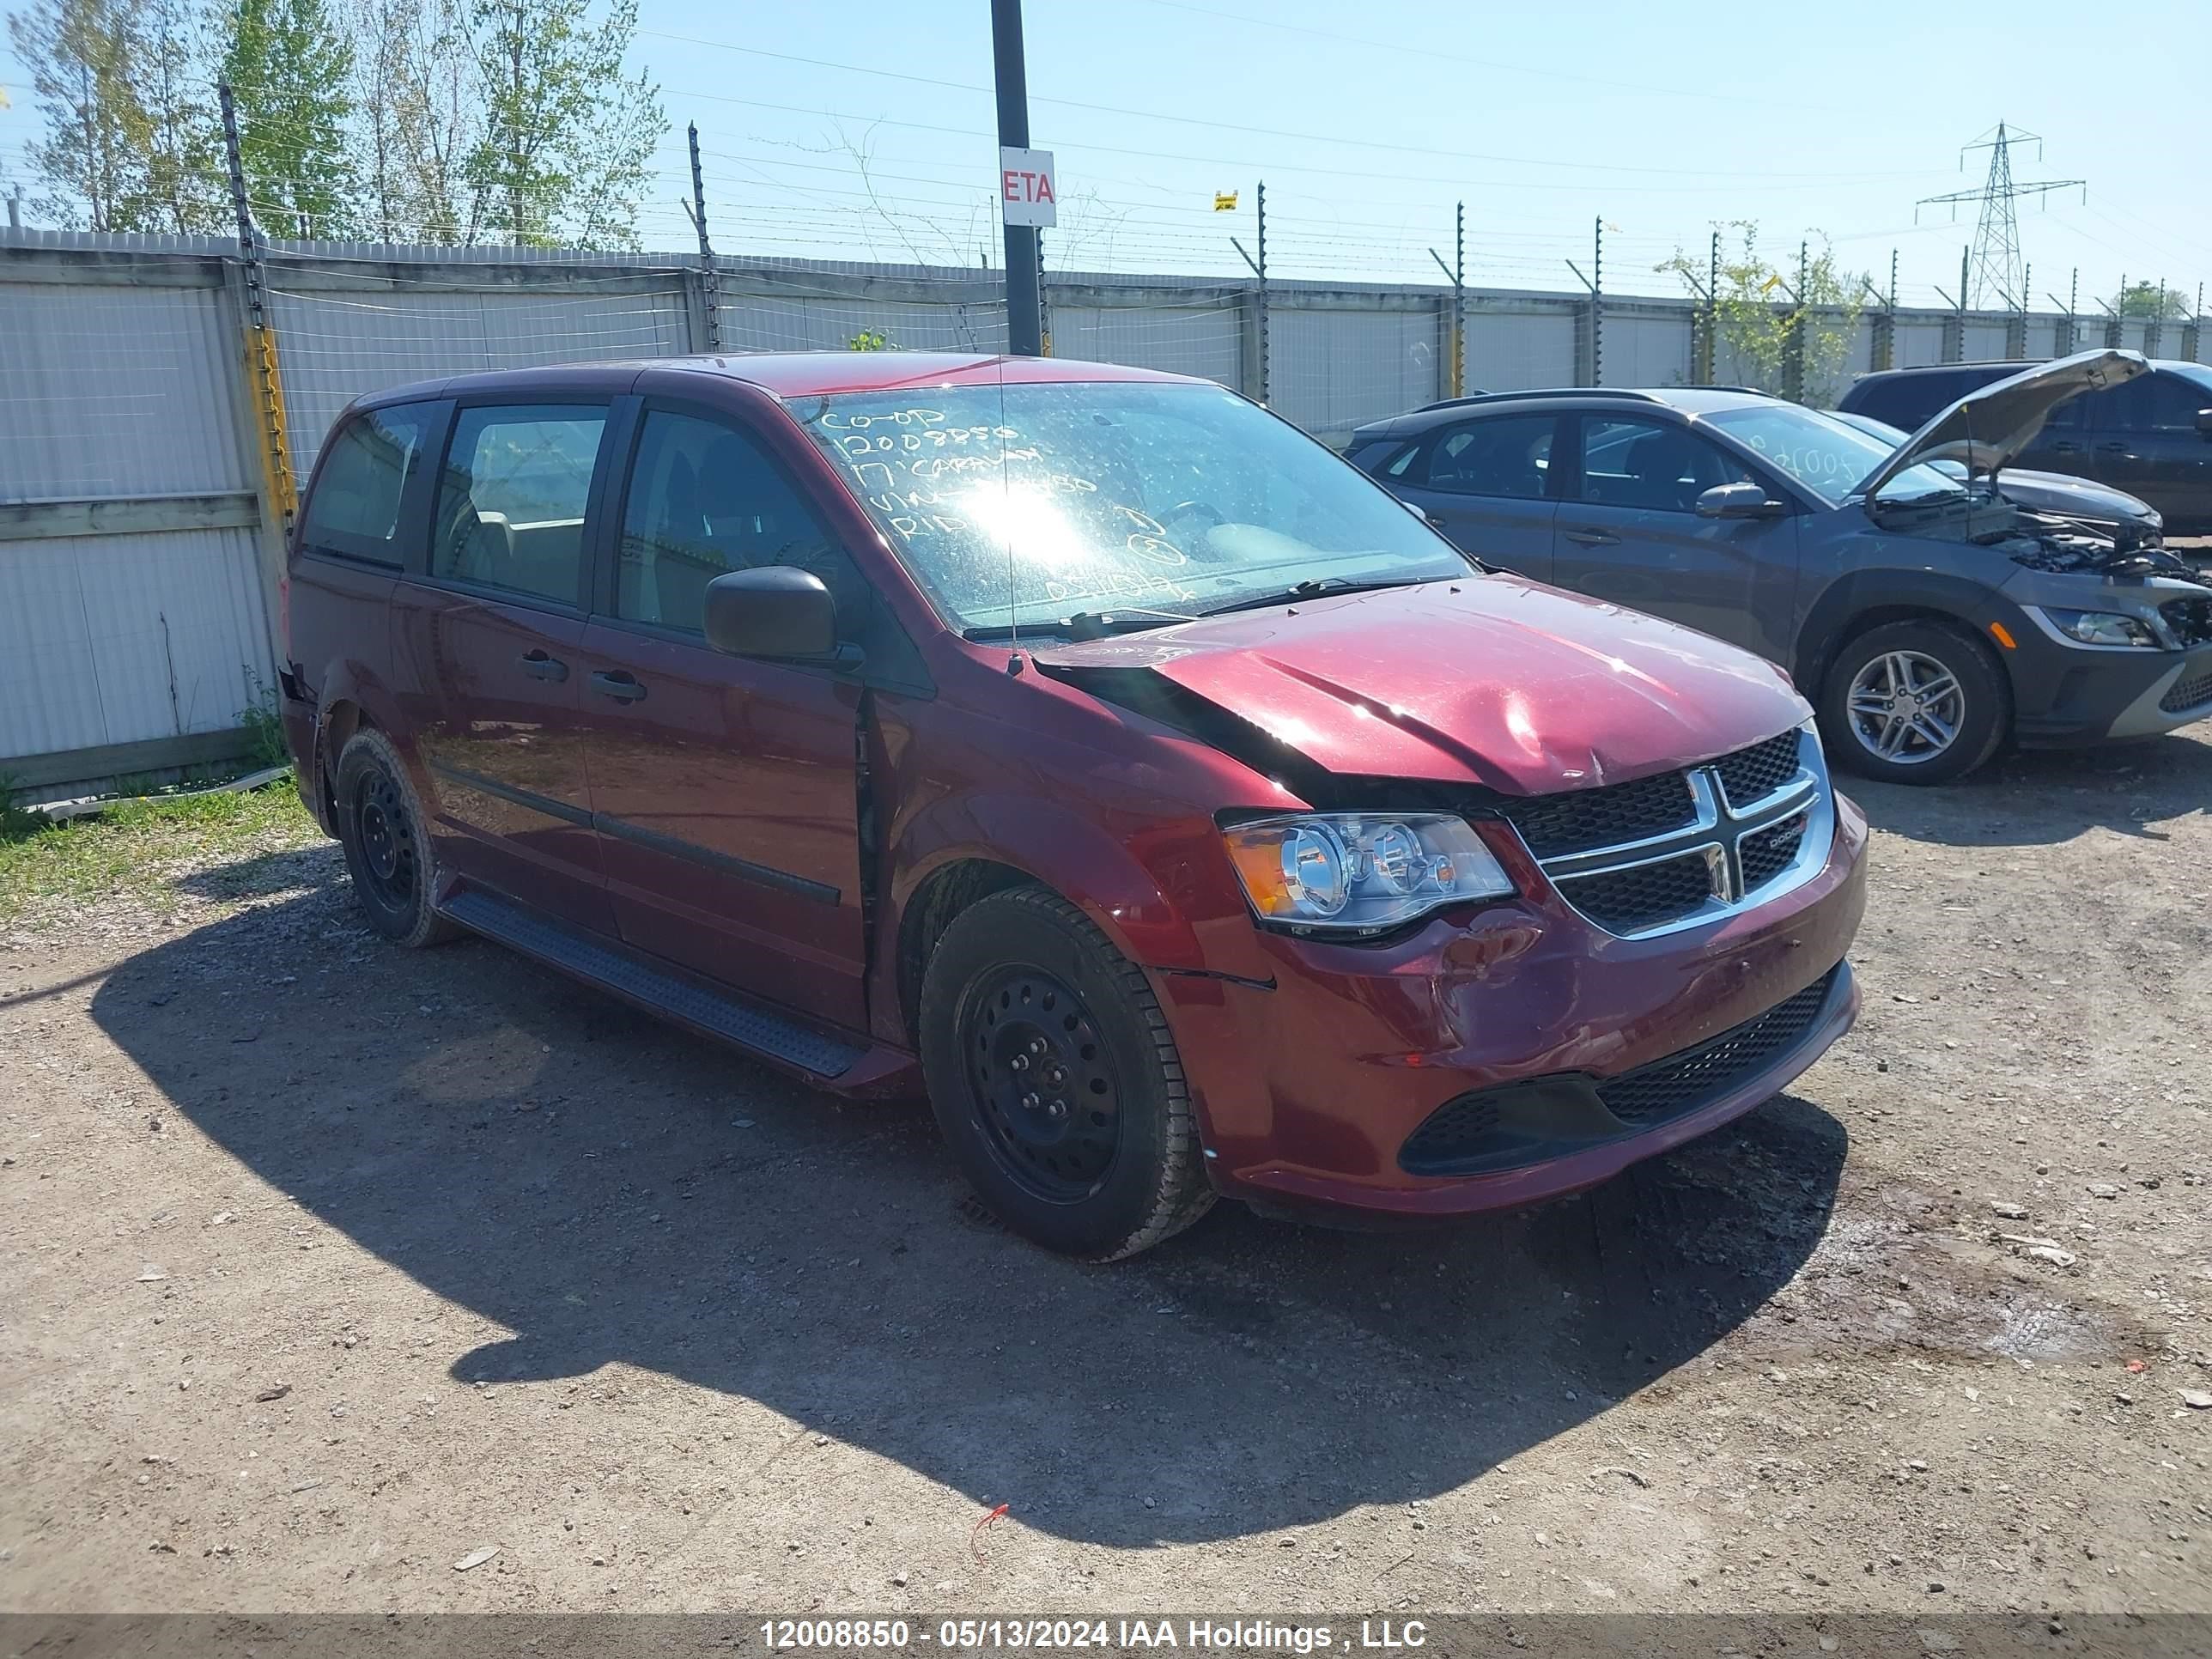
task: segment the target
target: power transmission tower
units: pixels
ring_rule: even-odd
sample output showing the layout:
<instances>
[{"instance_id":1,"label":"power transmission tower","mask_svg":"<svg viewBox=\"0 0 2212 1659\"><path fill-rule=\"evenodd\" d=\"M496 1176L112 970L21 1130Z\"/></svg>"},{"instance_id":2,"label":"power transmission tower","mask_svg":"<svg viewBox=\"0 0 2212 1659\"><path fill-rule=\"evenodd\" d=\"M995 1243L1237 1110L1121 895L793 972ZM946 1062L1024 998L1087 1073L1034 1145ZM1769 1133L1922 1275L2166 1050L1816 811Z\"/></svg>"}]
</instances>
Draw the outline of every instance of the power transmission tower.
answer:
<instances>
[{"instance_id":1,"label":"power transmission tower","mask_svg":"<svg viewBox=\"0 0 2212 1659\"><path fill-rule=\"evenodd\" d=\"M2040 201L2051 189L2081 187L2086 202L2085 179L2017 181L2013 177L2010 147L2034 142L2041 160L2041 138L2036 134L2008 130L2002 120L1992 131L1961 149L1961 171L1967 151L1986 148L1991 152L1987 179L1981 190L1955 192L1921 199L1916 205L1916 223L1918 207L1936 204L1956 205L1971 201L1980 204L1971 258L1970 293L1960 295L1961 305L1975 309L1990 309L1992 295L2004 309L2019 310L2027 304L2025 267L2014 203L2021 197L2033 195Z\"/></svg>"}]
</instances>

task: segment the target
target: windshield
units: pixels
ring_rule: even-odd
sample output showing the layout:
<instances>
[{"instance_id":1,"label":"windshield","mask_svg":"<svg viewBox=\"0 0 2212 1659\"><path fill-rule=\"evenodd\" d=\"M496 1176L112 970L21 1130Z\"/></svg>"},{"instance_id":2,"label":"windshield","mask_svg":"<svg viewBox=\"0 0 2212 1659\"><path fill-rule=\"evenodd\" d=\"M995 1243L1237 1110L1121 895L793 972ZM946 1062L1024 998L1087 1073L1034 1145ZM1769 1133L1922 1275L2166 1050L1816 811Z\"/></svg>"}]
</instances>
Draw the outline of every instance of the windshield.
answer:
<instances>
[{"instance_id":1,"label":"windshield","mask_svg":"<svg viewBox=\"0 0 2212 1659\"><path fill-rule=\"evenodd\" d=\"M1190 616L1309 581L1385 582L1468 575L1468 561L1376 483L1285 422L1220 387L1188 384L1091 382L915 389L792 399L791 411L845 474L902 560L957 628L1040 627L1073 614L1124 605Z\"/></svg>"},{"instance_id":2,"label":"windshield","mask_svg":"<svg viewBox=\"0 0 2212 1659\"><path fill-rule=\"evenodd\" d=\"M1895 451L1896 442L1884 442L1851 423L1824 413L1778 402L1722 410L1702 416L1705 421L1748 447L1832 506L1840 505L1858 484ZM1964 495L1957 479L1923 463L1905 470L1882 489L1882 500L1898 501Z\"/></svg>"}]
</instances>

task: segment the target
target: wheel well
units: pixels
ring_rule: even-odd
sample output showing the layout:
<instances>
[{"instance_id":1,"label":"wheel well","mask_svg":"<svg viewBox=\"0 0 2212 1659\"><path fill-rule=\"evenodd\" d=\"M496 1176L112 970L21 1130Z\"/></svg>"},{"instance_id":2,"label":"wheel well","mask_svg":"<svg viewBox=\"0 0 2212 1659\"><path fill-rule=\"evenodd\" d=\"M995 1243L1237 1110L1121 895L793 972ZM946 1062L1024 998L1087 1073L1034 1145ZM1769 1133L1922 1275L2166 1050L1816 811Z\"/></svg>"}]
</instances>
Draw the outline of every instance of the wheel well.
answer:
<instances>
[{"instance_id":1,"label":"wheel well","mask_svg":"<svg viewBox=\"0 0 2212 1659\"><path fill-rule=\"evenodd\" d=\"M337 822L334 787L337 763L345 746L357 730L366 727L374 728L374 723L355 702L342 700L334 704L322 723L318 760L319 781L331 823Z\"/></svg>"},{"instance_id":2,"label":"wheel well","mask_svg":"<svg viewBox=\"0 0 2212 1659\"><path fill-rule=\"evenodd\" d=\"M1018 869L993 860L974 859L954 861L933 872L909 898L902 913L898 948L898 984L902 1012L908 1034L918 1042L919 1001L927 963L943 934L959 914L991 893L1030 883L1032 878Z\"/></svg>"},{"instance_id":3,"label":"wheel well","mask_svg":"<svg viewBox=\"0 0 2212 1659\"><path fill-rule=\"evenodd\" d=\"M1838 631L1800 683L1806 696L1818 705L1824 692L1827 675L1839 654L1859 638L1878 628L1901 622L1922 622L1945 628L1973 645L2002 673L2002 664L1970 624L1951 613L1923 605L1904 605L1873 607L1856 613Z\"/></svg>"}]
</instances>

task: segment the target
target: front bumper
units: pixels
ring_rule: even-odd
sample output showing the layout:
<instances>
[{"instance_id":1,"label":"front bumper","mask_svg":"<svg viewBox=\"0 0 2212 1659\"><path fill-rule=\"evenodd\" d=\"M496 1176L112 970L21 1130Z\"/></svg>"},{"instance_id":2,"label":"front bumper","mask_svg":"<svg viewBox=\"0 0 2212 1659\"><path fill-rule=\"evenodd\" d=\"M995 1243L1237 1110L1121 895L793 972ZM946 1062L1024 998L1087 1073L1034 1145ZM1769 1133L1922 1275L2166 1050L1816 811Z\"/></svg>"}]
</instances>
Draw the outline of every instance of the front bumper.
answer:
<instances>
[{"instance_id":1,"label":"front bumper","mask_svg":"<svg viewBox=\"0 0 2212 1659\"><path fill-rule=\"evenodd\" d=\"M2022 747L2077 746L2107 740L2156 736L2212 715L2212 642L2182 650L2087 647L2063 641L2027 607L2109 611L2138 617L2155 626L2160 601L2202 593L2194 585L2164 579L2138 583L2094 582L2081 576L2024 572L2008 582L1996 614L2013 636L2014 647L1999 652L2008 671L2014 704L2014 736Z\"/></svg>"},{"instance_id":2,"label":"front bumper","mask_svg":"<svg viewBox=\"0 0 2212 1659\"><path fill-rule=\"evenodd\" d=\"M1160 975L1157 980L1200 1107L1210 1175L1223 1192L1277 1206L1343 1208L1406 1216L1445 1216L1527 1204L1598 1184L1633 1163L1708 1132L1765 1100L1813 1063L1850 1024L1858 995L1843 959L1863 912L1866 820L1841 796L1826 866L1793 891L1711 926L1644 939L1620 939L1583 921L1538 878L1521 883L1529 897L1490 907L1458 923L1440 919L1395 945L1365 947L1257 934L1261 974ZM1823 981L1807 1018L1741 1066L1713 1068L1711 1087L1676 1089L1662 1111L1590 1117L1576 1097L1656 1066L1720 1039ZM1458 1173L1439 1173L1407 1145L1440 1108L1468 1097L1507 1103L1507 1127L1522 1133L1519 1156L1510 1135L1479 1145Z\"/></svg>"}]
</instances>

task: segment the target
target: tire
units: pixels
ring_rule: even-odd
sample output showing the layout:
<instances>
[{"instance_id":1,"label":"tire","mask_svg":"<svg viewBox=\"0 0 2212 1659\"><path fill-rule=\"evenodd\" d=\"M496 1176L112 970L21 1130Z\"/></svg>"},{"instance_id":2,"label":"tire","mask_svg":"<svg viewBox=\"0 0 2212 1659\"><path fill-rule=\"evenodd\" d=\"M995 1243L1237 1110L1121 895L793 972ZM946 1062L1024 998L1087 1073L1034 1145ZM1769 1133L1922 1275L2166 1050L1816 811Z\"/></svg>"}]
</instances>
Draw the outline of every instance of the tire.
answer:
<instances>
[{"instance_id":1,"label":"tire","mask_svg":"<svg viewBox=\"0 0 2212 1659\"><path fill-rule=\"evenodd\" d=\"M428 821L407 769L392 742L380 731L363 727L348 741L339 758L334 789L338 830L357 902L370 926L385 937L409 948L422 948L456 938L462 930L435 910L434 902L441 874L427 831Z\"/></svg>"},{"instance_id":2,"label":"tire","mask_svg":"<svg viewBox=\"0 0 2212 1659\"><path fill-rule=\"evenodd\" d=\"M1147 979L1074 904L1042 887L1025 886L994 892L955 917L939 942L925 971L920 1010L921 1060L933 1112L963 1173L989 1208L1014 1231L1050 1249L1090 1261L1112 1261L1140 1253L1198 1220L1215 1200L1205 1172L1194 1107L1172 1035Z\"/></svg>"},{"instance_id":3,"label":"tire","mask_svg":"<svg viewBox=\"0 0 2212 1659\"><path fill-rule=\"evenodd\" d=\"M1839 649L1823 684L1818 720L1828 758L1863 776L1887 782L1933 785L1960 778L1986 763L2010 732L2011 694L2001 665L1989 648L1960 629L1939 622L1915 619L1875 626ZM1948 730L1951 737L1939 745L1932 734ZM1878 752L1885 742L1894 744L1891 754Z\"/></svg>"}]
</instances>

